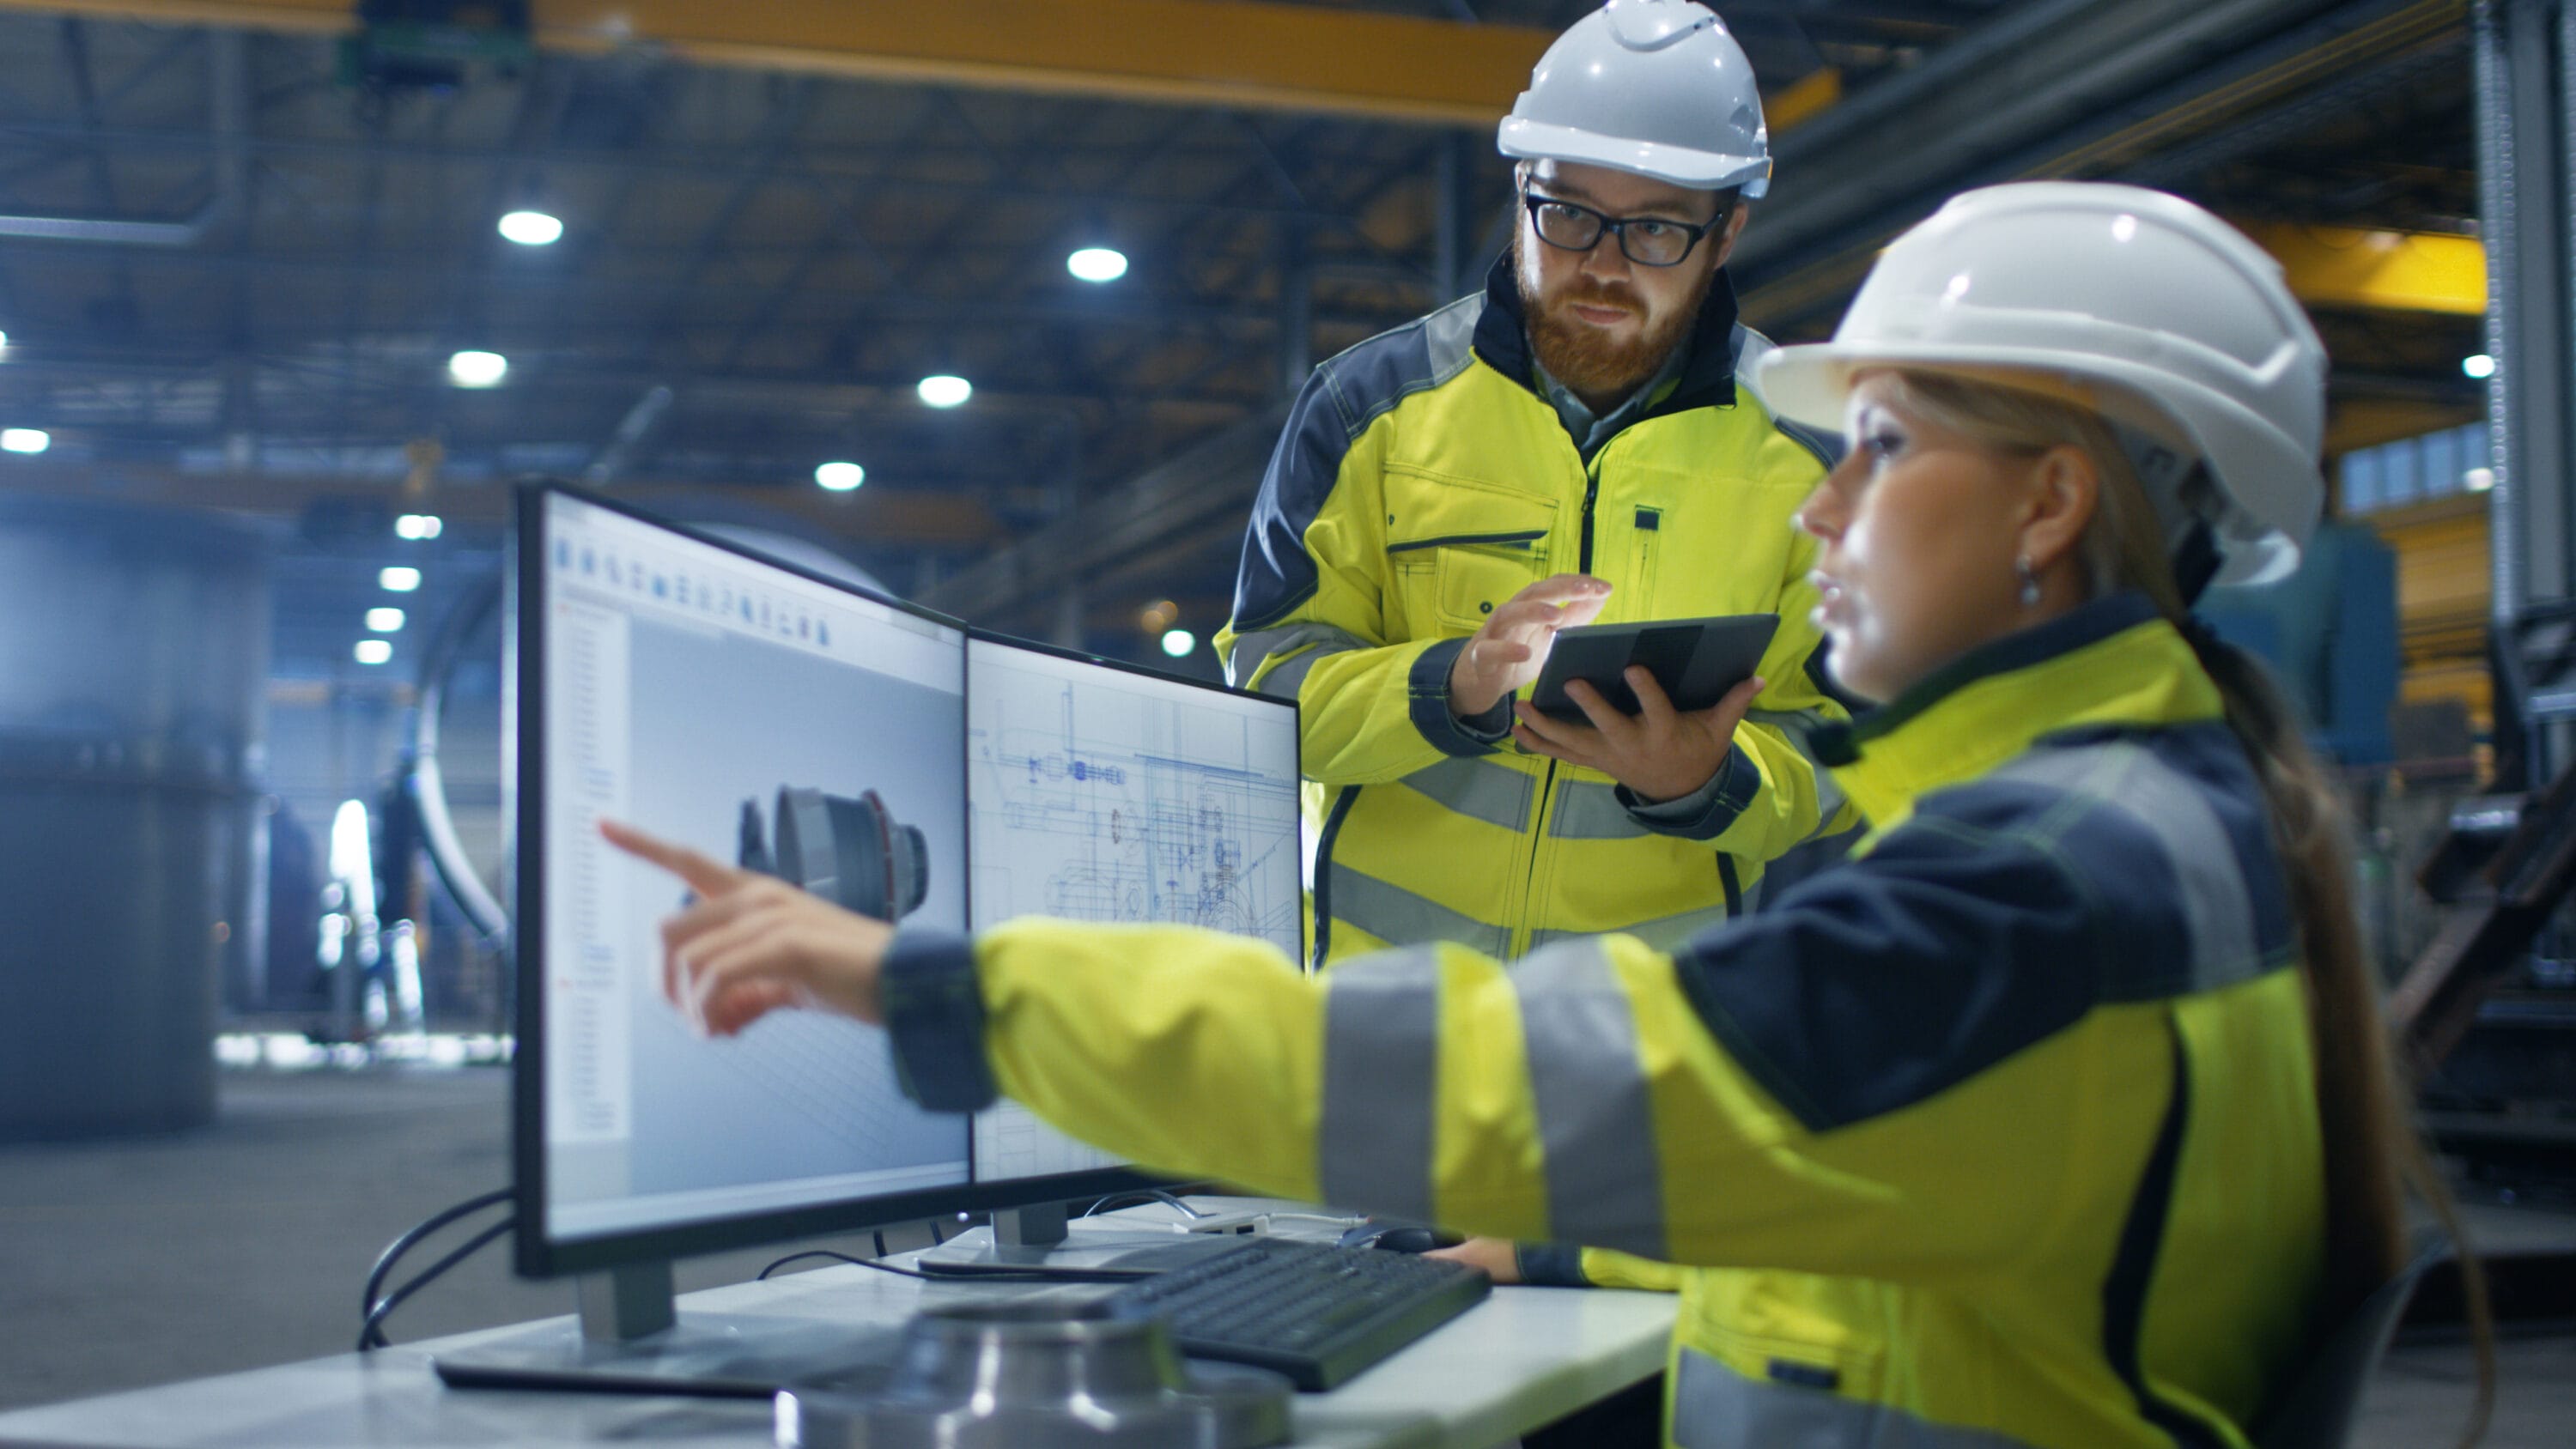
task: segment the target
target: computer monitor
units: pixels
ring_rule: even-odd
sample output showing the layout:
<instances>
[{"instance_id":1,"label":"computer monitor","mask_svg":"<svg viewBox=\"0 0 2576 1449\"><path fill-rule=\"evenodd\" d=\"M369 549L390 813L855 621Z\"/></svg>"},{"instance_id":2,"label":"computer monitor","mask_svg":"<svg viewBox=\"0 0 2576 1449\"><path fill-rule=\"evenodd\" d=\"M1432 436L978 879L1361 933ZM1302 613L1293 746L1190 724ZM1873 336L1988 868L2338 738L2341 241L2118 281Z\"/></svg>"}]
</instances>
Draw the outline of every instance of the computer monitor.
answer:
<instances>
[{"instance_id":1,"label":"computer monitor","mask_svg":"<svg viewBox=\"0 0 2576 1449\"><path fill-rule=\"evenodd\" d=\"M1298 817L1298 713L1293 702L1131 668L979 632L967 645L967 788L973 923L977 929L1029 914L1102 922L1161 922L1209 927L1268 940L1293 961L1304 961ZM973 1119L974 1179L980 1184L1023 1182L1116 1166L1115 1158L1048 1128L1017 1104L1003 1103Z\"/></svg>"},{"instance_id":2,"label":"computer monitor","mask_svg":"<svg viewBox=\"0 0 2576 1449\"><path fill-rule=\"evenodd\" d=\"M1105 849L1053 834L1079 817L1013 782L970 833L970 641L960 625L558 485L522 489L514 538L510 686L515 752L504 774L516 826L517 1049L513 1097L517 1270L528 1277L583 1275L580 1330L551 1330L438 1362L448 1381L758 1392L861 1352L831 1330L774 1322L676 1318L669 1264L680 1257L877 1224L1101 1195L1154 1182L1035 1126L923 1112L900 1094L882 1032L817 1012L776 1012L733 1039L700 1039L662 997L657 922L686 903L680 882L609 847L596 828L604 815L798 883L897 924L958 931L1046 904L1009 902L1025 868L1071 884L1122 867L1161 915L1119 917L1070 893L1057 906L1099 918L1191 919L1176 895L1185 876L1198 919L1251 902L1294 956L1297 952L1294 709L989 639L973 648L1005 713L1044 692L1079 740L1056 764L1111 807ZM980 911L970 899L986 878L1003 901ZM1000 873L978 874L977 837ZM994 749L1032 749L1007 729Z\"/></svg>"}]
</instances>

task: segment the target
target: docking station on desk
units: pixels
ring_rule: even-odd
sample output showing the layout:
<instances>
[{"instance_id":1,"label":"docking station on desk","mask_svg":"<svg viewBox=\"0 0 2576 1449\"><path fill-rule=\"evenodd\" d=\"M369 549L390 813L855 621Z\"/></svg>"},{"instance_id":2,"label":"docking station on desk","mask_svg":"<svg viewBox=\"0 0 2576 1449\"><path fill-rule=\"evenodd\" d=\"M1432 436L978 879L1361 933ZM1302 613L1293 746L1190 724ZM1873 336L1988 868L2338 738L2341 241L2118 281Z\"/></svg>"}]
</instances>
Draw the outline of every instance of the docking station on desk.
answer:
<instances>
[{"instance_id":1,"label":"docking station on desk","mask_svg":"<svg viewBox=\"0 0 2576 1449\"><path fill-rule=\"evenodd\" d=\"M1232 1248L1241 1233L1266 1231L1267 1214L1230 1212L1169 1223L1131 1218L1068 1218L1060 1202L995 1213L992 1227L972 1229L918 1255L914 1262L921 1272L942 1277L970 1277L1002 1274L1098 1281L1145 1277L1194 1264ZM1239 1226L1201 1227L1203 1222L1240 1220Z\"/></svg>"}]
</instances>

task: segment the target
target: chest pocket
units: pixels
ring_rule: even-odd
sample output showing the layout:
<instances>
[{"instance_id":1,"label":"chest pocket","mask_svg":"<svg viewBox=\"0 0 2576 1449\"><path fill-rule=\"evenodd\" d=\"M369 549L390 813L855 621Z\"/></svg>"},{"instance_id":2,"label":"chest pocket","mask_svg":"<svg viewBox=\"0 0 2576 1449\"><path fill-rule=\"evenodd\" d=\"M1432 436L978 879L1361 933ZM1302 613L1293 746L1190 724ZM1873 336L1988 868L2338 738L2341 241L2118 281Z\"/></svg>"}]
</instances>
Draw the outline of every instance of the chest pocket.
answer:
<instances>
[{"instance_id":1,"label":"chest pocket","mask_svg":"<svg viewBox=\"0 0 2576 1449\"><path fill-rule=\"evenodd\" d=\"M1386 557L1415 634L1471 632L1521 588L1551 574L1551 538L1558 510L1555 501L1462 480L1391 475Z\"/></svg>"}]
</instances>

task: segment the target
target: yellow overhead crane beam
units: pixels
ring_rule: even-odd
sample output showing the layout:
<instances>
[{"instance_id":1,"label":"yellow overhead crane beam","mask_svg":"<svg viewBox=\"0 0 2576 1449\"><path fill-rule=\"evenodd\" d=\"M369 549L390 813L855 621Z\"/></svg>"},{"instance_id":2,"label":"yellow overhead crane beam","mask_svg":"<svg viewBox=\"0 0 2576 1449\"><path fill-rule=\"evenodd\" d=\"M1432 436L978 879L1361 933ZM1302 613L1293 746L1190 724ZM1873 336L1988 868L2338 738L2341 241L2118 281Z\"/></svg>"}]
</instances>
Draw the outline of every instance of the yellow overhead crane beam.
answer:
<instances>
[{"instance_id":1,"label":"yellow overhead crane beam","mask_svg":"<svg viewBox=\"0 0 2576 1449\"><path fill-rule=\"evenodd\" d=\"M2282 263L2293 292L2309 305L2470 315L2483 315L2487 298L2486 257L2479 239L2454 235L2283 225L2253 227L2252 237Z\"/></svg>"},{"instance_id":2,"label":"yellow overhead crane beam","mask_svg":"<svg viewBox=\"0 0 2576 1449\"><path fill-rule=\"evenodd\" d=\"M902 4L871 0L532 0L533 37L541 48L594 53L642 43L709 64L1141 100L1243 106L1479 127L1491 125L1507 110L1554 33L1526 26L1473 24L1252 0L926 0ZM0 0L0 9L337 35L355 28L352 0Z\"/></svg>"}]
</instances>

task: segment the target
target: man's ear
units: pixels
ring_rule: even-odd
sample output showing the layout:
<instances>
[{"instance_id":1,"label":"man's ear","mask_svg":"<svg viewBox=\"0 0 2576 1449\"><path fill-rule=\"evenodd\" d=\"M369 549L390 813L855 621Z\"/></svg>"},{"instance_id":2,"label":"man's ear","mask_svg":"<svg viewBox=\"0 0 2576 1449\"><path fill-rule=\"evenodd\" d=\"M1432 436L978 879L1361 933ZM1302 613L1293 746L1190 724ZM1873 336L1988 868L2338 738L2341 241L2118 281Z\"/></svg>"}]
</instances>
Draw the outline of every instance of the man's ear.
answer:
<instances>
[{"instance_id":1,"label":"man's ear","mask_svg":"<svg viewBox=\"0 0 2576 1449\"><path fill-rule=\"evenodd\" d=\"M1732 205L1730 215L1716 236L1715 267L1721 267L1725 265L1749 221L1750 206L1739 196Z\"/></svg>"}]
</instances>

